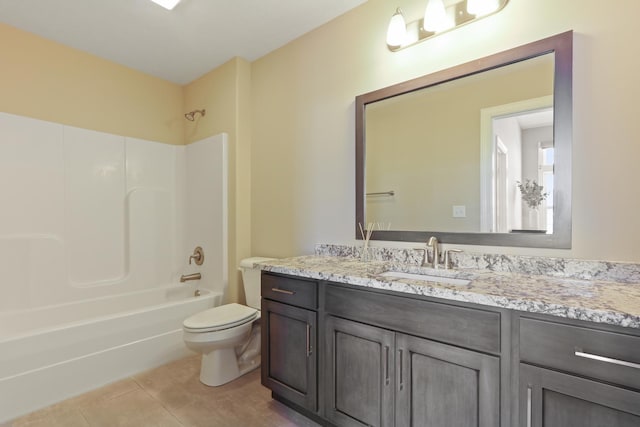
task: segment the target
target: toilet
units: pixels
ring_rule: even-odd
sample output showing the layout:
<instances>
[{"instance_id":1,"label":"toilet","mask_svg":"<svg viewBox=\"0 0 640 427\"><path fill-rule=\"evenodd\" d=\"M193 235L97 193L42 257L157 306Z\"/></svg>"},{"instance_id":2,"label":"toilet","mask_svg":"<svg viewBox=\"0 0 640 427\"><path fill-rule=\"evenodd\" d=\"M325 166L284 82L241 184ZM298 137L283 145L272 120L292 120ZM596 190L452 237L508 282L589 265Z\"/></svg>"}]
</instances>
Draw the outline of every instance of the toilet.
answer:
<instances>
[{"instance_id":1,"label":"toilet","mask_svg":"<svg viewBox=\"0 0 640 427\"><path fill-rule=\"evenodd\" d=\"M186 345L189 349L202 354L200 381L209 386L218 386L231 381L241 376L260 366L260 282L261 270L253 268L254 263L270 260L273 258L253 257L241 261L239 269L242 273L247 306L235 303L226 304L200 312L186 319L183 323L183 337Z\"/></svg>"}]
</instances>

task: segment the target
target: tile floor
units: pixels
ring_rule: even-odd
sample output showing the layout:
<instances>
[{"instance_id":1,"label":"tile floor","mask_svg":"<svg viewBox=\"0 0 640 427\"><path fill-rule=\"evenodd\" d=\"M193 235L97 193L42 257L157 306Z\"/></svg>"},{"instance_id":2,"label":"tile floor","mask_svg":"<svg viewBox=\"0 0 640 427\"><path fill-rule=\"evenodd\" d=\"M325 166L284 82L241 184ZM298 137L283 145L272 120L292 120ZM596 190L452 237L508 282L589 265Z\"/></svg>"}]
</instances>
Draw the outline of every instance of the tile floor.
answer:
<instances>
[{"instance_id":1,"label":"tile floor","mask_svg":"<svg viewBox=\"0 0 640 427\"><path fill-rule=\"evenodd\" d=\"M182 426L225 427L318 427L316 423L271 399L270 392L260 384L260 374L258 369L232 382L219 387L207 387L198 381L200 362L199 356L192 356L134 376L43 409L4 425L0 427L117 427L121 426L144 427L178 427Z\"/></svg>"}]
</instances>

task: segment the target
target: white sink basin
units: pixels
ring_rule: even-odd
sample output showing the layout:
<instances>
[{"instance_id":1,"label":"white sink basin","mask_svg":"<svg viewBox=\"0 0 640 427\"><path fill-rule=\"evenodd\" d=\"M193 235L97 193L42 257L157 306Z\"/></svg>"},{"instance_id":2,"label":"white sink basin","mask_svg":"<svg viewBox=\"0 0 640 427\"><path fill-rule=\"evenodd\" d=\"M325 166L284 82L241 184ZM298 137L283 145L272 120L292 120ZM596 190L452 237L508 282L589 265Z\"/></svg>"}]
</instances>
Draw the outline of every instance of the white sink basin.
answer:
<instances>
[{"instance_id":1,"label":"white sink basin","mask_svg":"<svg viewBox=\"0 0 640 427\"><path fill-rule=\"evenodd\" d=\"M424 274L419 274L399 272L393 271L388 271L380 274L379 276L400 279L406 279L424 281L432 282L455 285L462 286L468 285L472 282L470 280L447 277L430 275Z\"/></svg>"}]
</instances>

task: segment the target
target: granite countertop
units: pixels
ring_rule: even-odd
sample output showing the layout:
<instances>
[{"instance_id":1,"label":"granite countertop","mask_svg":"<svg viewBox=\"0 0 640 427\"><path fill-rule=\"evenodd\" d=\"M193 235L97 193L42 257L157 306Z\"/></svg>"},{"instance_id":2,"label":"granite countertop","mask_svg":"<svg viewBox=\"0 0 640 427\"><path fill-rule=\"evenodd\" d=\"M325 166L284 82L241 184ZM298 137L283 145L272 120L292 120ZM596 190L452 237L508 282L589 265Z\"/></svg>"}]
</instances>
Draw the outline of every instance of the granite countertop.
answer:
<instances>
[{"instance_id":1,"label":"granite countertop","mask_svg":"<svg viewBox=\"0 0 640 427\"><path fill-rule=\"evenodd\" d=\"M352 257L315 255L273 260L256 265L262 270L371 288L432 297L569 318L633 328L640 328L640 283L624 283L611 281L578 279L574 278L472 269L444 270L386 261L374 261L364 262ZM380 276L384 271L400 271L410 273L428 274L470 280L469 285L457 285L419 280L393 278Z\"/></svg>"}]
</instances>

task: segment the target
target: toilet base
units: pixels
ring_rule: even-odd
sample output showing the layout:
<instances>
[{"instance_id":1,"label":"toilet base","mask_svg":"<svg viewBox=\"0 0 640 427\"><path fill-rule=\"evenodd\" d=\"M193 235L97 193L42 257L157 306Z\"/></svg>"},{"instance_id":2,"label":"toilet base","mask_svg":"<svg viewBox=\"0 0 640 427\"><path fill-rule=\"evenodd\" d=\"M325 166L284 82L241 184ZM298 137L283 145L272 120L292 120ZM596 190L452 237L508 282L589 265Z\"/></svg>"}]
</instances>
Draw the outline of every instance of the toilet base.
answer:
<instances>
[{"instance_id":1,"label":"toilet base","mask_svg":"<svg viewBox=\"0 0 640 427\"><path fill-rule=\"evenodd\" d=\"M200 381L207 386L219 386L230 382L260 366L260 357L252 358L243 363L238 364L238 358L234 348L228 348L211 351L211 353L203 354L202 358L200 376Z\"/></svg>"}]
</instances>

